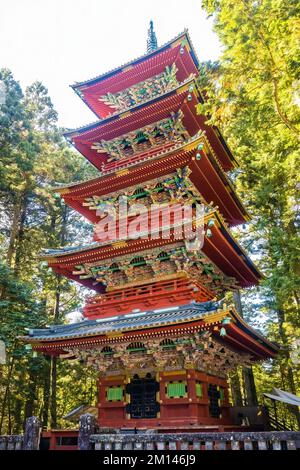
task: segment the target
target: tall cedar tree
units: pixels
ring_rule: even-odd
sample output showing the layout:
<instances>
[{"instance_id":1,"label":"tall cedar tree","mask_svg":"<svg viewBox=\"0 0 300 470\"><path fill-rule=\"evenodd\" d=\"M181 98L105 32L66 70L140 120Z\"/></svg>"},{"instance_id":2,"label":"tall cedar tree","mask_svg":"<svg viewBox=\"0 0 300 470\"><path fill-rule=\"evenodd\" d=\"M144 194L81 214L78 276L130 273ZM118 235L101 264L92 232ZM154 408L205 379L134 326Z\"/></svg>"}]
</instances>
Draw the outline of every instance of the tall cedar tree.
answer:
<instances>
[{"instance_id":1,"label":"tall cedar tree","mask_svg":"<svg viewBox=\"0 0 300 470\"><path fill-rule=\"evenodd\" d=\"M266 391L268 385L283 388L293 393L299 392L299 221L297 201L299 165L300 99L300 85L299 74L300 50L298 38L300 5L296 0L202 0L202 6L213 19L214 26L222 45L222 54L218 63L204 63L200 68L200 84L205 94L205 102L197 111L209 113L211 122L220 126L241 166L231 176L252 217L252 222L236 233L245 247L252 252L266 277L260 290L254 289L244 294L245 317L269 334L270 338L279 342L283 346L277 360L256 369L258 392Z\"/></svg>"},{"instance_id":2,"label":"tall cedar tree","mask_svg":"<svg viewBox=\"0 0 300 470\"><path fill-rule=\"evenodd\" d=\"M82 301L81 290L69 282L54 275L40 259L39 255L44 247L58 247L89 236L91 230L80 217L63 204L49 188L59 183L66 183L93 176L94 172L81 157L68 148L57 125L57 116L45 87L39 82L34 83L23 92L9 70L0 70L1 91L0 116L0 209L1 216L0 241L1 264L0 269L0 302L1 310L0 339L5 341L8 355L7 366L1 366L0 385L0 432L20 432L26 417L36 413L43 421L44 428L49 426L50 411L53 427L61 423L62 413L81 403L76 401L85 396L85 379L88 373L80 365L73 368L81 370L80 379L76 381L77 389L66 403L63 398L65 394L64 386L56 383L65 380L57 376L56 369L68 369L43 356L35 357L17 338L26 333L26 328L43 327L47 324L64 322L66 313L79 309ZM88 388L93 390L94 380ZM57 408L60 412L57 421Z\"/></svg>"}]
</instances>

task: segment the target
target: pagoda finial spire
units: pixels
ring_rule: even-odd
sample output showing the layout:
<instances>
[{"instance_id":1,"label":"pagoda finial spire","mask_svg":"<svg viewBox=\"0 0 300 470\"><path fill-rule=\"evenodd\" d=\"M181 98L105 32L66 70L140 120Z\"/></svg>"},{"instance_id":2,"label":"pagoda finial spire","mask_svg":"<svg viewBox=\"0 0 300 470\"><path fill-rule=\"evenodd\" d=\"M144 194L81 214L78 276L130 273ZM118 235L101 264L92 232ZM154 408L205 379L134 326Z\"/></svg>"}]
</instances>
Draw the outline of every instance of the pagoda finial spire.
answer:
<instances>
[{"instance_id":1,"label":"pagoda finial spire","mask_svg":"<svg viewBox=\"0 0 300 470\"><path fill-rule=\"evenodd\" d=\"M158 47L156 35L154 31L153 25L153 21L151 19L150 24L150 26L148 30L147 47L147 53L150 53L156 50Z\"/></svg>"}]
</instances>

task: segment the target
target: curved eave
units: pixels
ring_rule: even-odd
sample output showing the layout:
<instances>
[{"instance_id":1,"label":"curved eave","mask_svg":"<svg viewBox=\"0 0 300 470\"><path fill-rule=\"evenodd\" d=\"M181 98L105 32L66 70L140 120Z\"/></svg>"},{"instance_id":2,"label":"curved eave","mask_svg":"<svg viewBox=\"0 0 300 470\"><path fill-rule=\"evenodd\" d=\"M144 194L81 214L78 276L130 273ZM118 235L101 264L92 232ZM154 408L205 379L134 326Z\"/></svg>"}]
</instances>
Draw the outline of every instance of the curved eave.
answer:
<instances>
[{"instance_id":1,"label":"curved eave","mask_svg":"<svg viewBox=\"0 0 300 470\"><path fill-rule=\"evenodd\" d=\"M171 40L166 43L158 48L153 52L144 54L128 62L109 71L99 75L96 77L70 85L75 91L84 87L85 89L94 85L117 75L125 71L125 72L131 67L137 64L144 62L166 50L171 48L175 46L177 42L182 41L186 39L190 48L190 52L196 67L198 68L199 62L192 44L188 31L184 29L184 31Z\"/></svg>"},{"instance_id":2,"label":"curved eave","mask_svg":"<svg viewBox=\"0 0 300 470\"><path fill-rule=\"evenodd\" d=\"M109 93L115 94L130 87L156 76L164 72L167 66L175 64L177 69L176 76L178 81L182 82L191 74L197 74L198 71L190 53L190 49L184 49L184 53L180 55L180 41L176 41L170 48L166 49L158 54L153 55L144 62L129 66L120 73L113 76L101 82L85 87L84 86L79 89L74 90L87 105L99 118L103 119L115 112L115 108L102 101L101 97Z\"/></svg>"},{"instance_id":3,"label":"curved eave","mask_svg":"<svg viewBox=\"0 0 300 470\"><path fill-rule=\"evenodd\" d=\"M280 349L280 346L276 343L270 341L258 331L250 326L238 313L234 308L231 312L231 317L233 318L235 327L246 334L260 345L262 345L268 349L272 352L272 357L276 355Z\"/></svg>"},{"instance_id":4,"label":"curved eave","mask_svg":"<svg viewBox=\"0 0 300 470\"><path fill-rule=\"evenodd\" d=\"M264 276L252 261L245 251L233 236L220 215L217 211L215 211L213 217L216 221L215 225L211 227L212 235L211 237L205 237L205 242L202 250L206 255L212 261L221 269L224 274L238 279L241 287L246 288L258 285L260 281Z\"/></svg>"},{"instance_id":5,"label":"curved eave","mask_svg":"<svg viewBox=\"0 0 300 470\"><path fill-rule=\"evenodd\" d=\"M245 288L257 285L263 276L259 271L254 264L234 239L218 214L214 212L206 216L206 222L213 219L216 222L210 228L213 236L205 236L204 244L201 250L225 275L236 279L241 288ZM54 251L43 256L48 262L48 264L58 272L74 280L72 273L75 266L84 263L101 263L102 260L124 255L128 253L135 253L145 250L162 247L179 242L183 244L183 240L174 239L172 232L170 239L143 239L115 242L97 243L84 247L77 248L66 253L63 249L61 252ZM85 280L84 284L93 289L98 290L104 289L99 285L95 286L93 280ZM82 281L76 277L77 282Z\"/></svg>"},{"instance_id":6,"label":"curved eave","mask_svg":"<svg viewBox=\"0 0 300 470\"><path fill-rule=\"evenodd\" d=\"M144 101L136 105L121 111L117 111L104 119L100 119L94 122L87 125L64 132L64 136L68 138L73 138L82 136L86 136L91 131L112 123L120 119L124 119L124 116L131 115L143 108L160 101L174 94L186 91L189 85L194 82L194 78L189 77L181 83L180 83L175 87L173 89L153 98Z\"/></svg>"},{"instance_id":7,"label":"curved eave","mask_svg":"<svg viewBox=\"0 0 300 470\"><path fill-rule=\"evenodd\" d=\"M84 204L87 197L106 195L130 186L142 184L146 180L152 180L168 174L180 167L188 165L191 170L190 179L208 204L212 201L216 205L229 225L234 226L249 220L249 215L235 192L232 184L224 172L218 160L205 148L201 151L201 158L199 162L195 157L198 145L205 142L202 137L193 138L184 144L175 146L171 149L163 150L154 155L141 156L137 161L136 165L121 169L110 175L106 175L84 182L55 189L62 195L66 203L93 223L99 221L95 211L88 209Z\"/></svg>"},{"instance_id":8,"label":"curved eave","mask_svg":"<svg viewBox=\"0 0 300 470\"><path fill-rule=\"evenodd\" d=\"M191 136L195 136L200 130L204 131L214 154L219 161L224 171L229 171L238 165L217 128L207 125L205 116L196 114L196 106L202 98L194 78L189 78L171 90L159 96L128 109L114 114L107 118L71 131L66 132L64 135L70 140L77 150L97 168L101 171L103 164L105 165L109 156L104 153L99 154L93 147L94 143L102 140L108 141L116 137L124 135L135 130L169 117L172 112L176 113L181 109L183 113L183 123ZM193 92L190 91L190 85L193 85ZM132 157L128 157L123 160L132 160ZM187 99L190 94L192 99Z\"/></svg>"},{"instance_id":9,"label":"curved eave","mask_svg":"<svg viewBox=\"0 0 300 470\"><path fill-rule=\"evenodd\" d=\"M64 353L68 347L78 347L84 349L117 342L124 342L129 341L133 338L138 339L149 338L152 336L172 337L187 334L192 334L198 331L208 330L212 331L213 335L232 347L237 351L250 354L254 360L262 360L276 355L279 349L278 346L271 342L244 322L233 308L229 310L219 310L214 312L198 313L195 307L195 311L185 318L181 319L179 317L169 321L164 320L160 322L159 319L150 324L141 324L137 326L116 328L111 327L111 331L101 332L97 332L97 321L87 321L84 325L90 324L93 331L83 333L79 331L83 324L79 324L78 332L74 331L74 326L70 325L69 328L73 329L73 333L68 331L52 336L45 337L45 330L40 330L35 330L36 337L26 336L20 338L25 342L32 344L34 350L56 352ZM219 328L224 327L223 320L231 316L232 321L225 326L226 335L221 337ZM119 316L115 321L119 321ZM192 305L189 309L193 310ZM113 325L114 321L109 323Z\"/></svg>"}]
</instances>

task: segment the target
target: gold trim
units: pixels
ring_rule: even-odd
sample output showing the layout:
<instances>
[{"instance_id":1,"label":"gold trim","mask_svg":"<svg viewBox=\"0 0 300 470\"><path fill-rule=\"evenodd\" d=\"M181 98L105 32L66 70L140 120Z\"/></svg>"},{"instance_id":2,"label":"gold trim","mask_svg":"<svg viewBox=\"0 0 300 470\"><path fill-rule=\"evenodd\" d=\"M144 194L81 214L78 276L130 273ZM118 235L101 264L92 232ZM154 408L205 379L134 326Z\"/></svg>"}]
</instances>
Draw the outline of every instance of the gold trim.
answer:
<instances>
[{"instance_id":1,"label":"gold trim","mask_svg":"<svg viewBox=\"0 0 300 470\"><path fill-rule=\"evenodd\" d=\"M55 190L59 190L59 193L62 195L66 194L70 192L70 189L68 188L64 188L60 190L59 188L53 188L54 192Z\"/></svg>"},{"instance_id":2,"label":"gold trim","mask_svg":"<svg viewBox=\"0 0 300 470\"><path fill-rule=\"evenodd\" d=\"M120 113L119 115L119 119L123 119L129 117L131 115L131 111L127 111L123 113Z\"/></svg>"},{"instance_id":3,"label":"gold trim","mask_svg":"<svg viewBox=\"0 0 300 470\"><path fill-rule=\"evenodd\" d=\"M130 170L128 169L123 169L115 172L116 177L119 177L124 176L130 173Z\"/></svg>"},{"instance_id":4,"label":"gold trim","mask_svg":"<svg viewBox=\"0 0 300 470\"><path fill-rule=\"evenodd\" d=\"M184 33L180 38L171 44L170 43L170 48L173 49L177 47L177 46L182 44L183 40L183 37L187 35Z\"/></svg>"},{"instance_id":5,"label":"gold trim","mask_svg":"<svg viewBox=\"0 0 300 470\"><path fill-rule=\"evenodd\" d=\"M206 319L204 319L204 323L207 325L209 325L220 321L228 315L228 310L225 311L217 312L217 313L209 315L209 316L206 321Z\"/></svg>"},{"instance_id":6,"label":"gold trim","mask_svg":"<svg viewBox=\"0 0 300 470\"><path fill-rule=\"evenodd\" d=\"M153 278L145 280L142 281L142 285L140 280L122 285L122 291L125 287L127 290L127 288L139 286L147 284L152 284L153 282L170 280L180 278L187 278L188 276L186 272L184 271L179 271L177 272L169 275L155 276ZM120 286L112 287L112 286L107 288L107 292L111 292L117 290L121 290Z\"/></svg>"},{"instance_id":7,"label":"gold trim","mask_svg":"<svg viewBox=\"0 0 300 470\"><path fill-rule=\"evenodd\" d=\"M104 335L108 338L116 338L123 337L124 335L124 334L120 332L121 333L111 333L109 332Z\"/></svg>"},{"instance_id":8,"label":"gold trim","mask_svg":"<svg viewBox=\"0 0 300 470\"><path fill-rule=\"evenodd\" d=\"M111 244L112 248L116 249L123 248L127 246L127 242L125 241L117 241L115 242L114 242Z\"/></svg>"},{"instance_id":9,"label":"gold trim","mask_svg":"<svg viewBox=\"0 0 300 470\"><path fill-rule=\"evenodd\" d=\"M182 375L186 375L186 370L175 370L173 371L163 371L163 376L167 376Z\"/></svg>"}]
</instances>

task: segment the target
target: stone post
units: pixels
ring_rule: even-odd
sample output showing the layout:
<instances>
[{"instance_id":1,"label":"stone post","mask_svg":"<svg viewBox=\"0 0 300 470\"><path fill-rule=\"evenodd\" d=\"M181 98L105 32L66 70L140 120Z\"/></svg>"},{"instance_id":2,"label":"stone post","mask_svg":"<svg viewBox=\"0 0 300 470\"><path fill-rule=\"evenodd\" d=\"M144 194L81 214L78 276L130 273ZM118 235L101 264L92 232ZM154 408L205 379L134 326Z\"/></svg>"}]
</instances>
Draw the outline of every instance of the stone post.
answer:
<instances>
[{"instance_id":1,"label":"stone post","mask_svg":"<svg viewBox=\"0 0 300 470\"><path fill-rule=\"evenodd\" d=\"M27 418L25 426L25 428L23 446L23 450L39 450L40 439L41 431L41 424L38 418L34 416Z\"/></svg>"},{"instance_id":2,"label":"stone post","mask_svg":"<svg viewBox=\"0 0 300 470\"><path fill-rule=\"evenodd\" d=\"M87 413L88 414L81 415L80 418L79 423L78 446L78 450L88 450L92 449L92 445L90 441L90 436L95 433L96 421L95 416L91 414Z\"/></svg>"}]
</instances>

